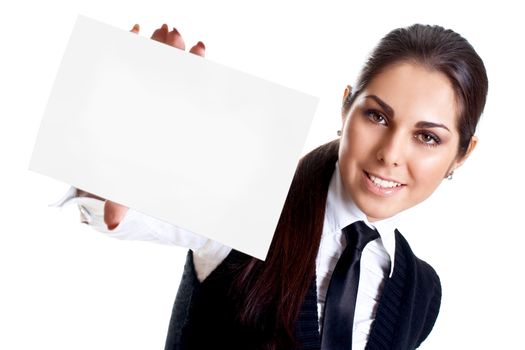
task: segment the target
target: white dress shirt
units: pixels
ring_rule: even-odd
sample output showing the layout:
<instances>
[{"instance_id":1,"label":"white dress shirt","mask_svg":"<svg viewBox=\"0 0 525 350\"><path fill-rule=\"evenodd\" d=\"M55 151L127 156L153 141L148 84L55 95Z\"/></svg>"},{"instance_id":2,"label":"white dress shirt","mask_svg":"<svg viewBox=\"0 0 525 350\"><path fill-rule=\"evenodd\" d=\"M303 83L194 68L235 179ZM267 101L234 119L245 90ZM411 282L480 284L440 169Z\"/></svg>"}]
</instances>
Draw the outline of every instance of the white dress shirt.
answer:
<instances>
[{"instance_id":1,"label":"white dress shirt","mask_svg":"<svg viewBox=\"0 0 525 350\"><path fill-rule=\"evenodd\" d=\"M331 275L340 256L346 245L346 240L341 229L361 219L368 225L378 230L381 237L369 243L364 249L361 258L361 268L354 320L353 349L360 350L365 348L385 279L391 276L394 267L393 260L395 253L395 238L394 231L398 222L397 217L375 222L369 222L366 216L354 203L343 188L338 163L337 164L329 186L322 236L316 262L316 274L319 322L321 328L326 294ZM143 214L130 208L118 226L112 230L108 230L103 220L104 202L98 199L86 197L77 197L77 190L72 186L60 201L52 205L59 207L76 203L80 209L81 222L88 224L95 229L112 237L121 239L150 241L190 248L194 254L194 264L198 279L202 281L230 254L231 248L197 234Z\"/></svg>"}]
</instances>

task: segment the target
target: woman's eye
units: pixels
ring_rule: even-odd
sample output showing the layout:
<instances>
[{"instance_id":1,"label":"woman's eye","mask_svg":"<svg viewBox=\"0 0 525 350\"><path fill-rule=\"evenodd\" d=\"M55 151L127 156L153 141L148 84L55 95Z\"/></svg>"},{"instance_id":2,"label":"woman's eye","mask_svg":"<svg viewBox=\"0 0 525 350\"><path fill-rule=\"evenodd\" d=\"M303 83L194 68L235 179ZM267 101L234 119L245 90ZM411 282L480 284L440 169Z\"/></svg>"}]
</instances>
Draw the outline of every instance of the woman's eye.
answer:
<instances>
[{"instance_id":1,"label":"woman's eye","mask_svg":"<svg viewBox=\"0 0 525 350\"><path fill-rule=\"evenodd\" d=\"M442 141L437 136L431 133L423 132L416 135L416 139L420 142L426 145L433 146L437 146Z\"/></svg>"},{"instance_id":2,"label":"woman's eye","mask_svg":"<svg viewBox=\"0 0 525 350\"><path fill-rule=\"evenodd\" d=\"M373 122L379 124L383 125L387 125L387 119L382 114L372 110L368 110L367 113L368 118Z\"/></svg>"}]
</instances>

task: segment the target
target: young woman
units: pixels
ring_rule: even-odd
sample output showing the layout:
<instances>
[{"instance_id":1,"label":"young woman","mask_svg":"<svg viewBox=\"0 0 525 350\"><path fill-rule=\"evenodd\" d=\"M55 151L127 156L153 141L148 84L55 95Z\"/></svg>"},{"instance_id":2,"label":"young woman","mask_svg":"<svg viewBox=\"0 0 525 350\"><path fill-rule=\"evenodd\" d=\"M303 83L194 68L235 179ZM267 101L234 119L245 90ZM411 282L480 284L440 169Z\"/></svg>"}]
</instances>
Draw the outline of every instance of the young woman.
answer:
<instances>
[{"instance_id":1,"label":"young woman","mask_svg":"<svg viewBox=\"0 0 525 350\"><path fill-rule=\"evenodd\" d=\"M209 348L254 349L416 349L430 333L439 311L441 288L438 276L430 266L416 257L396 227L397 214L424 200L465 161L476 145L475 129L485 104L488 82L483 62L469 43L457 33L438 26L414 25L392 31L381 40L364 66L353 91L347 88L344 94L341 129L337 139L319 147L302 158L298 166L266 261L261 261L193 234L144 216L110 201L104 203L104 221L110 232L119 237L133 236L145 221L148 233L162 240L191 248L170 323L166 349L205 349ZM362 230L376 233L362 249L354 297L347 298L353 283L339 283L339 265L353 244L351 230L357 226ZM184 40L175 29L170 32L165 24L152 35L154 39L184 50ZM79 208L95 227L97 220L81 202ZM204 45L200 42L189 51L204 56ZM343 293L341 298L330 290L338 288ZM79 189L78 196L88 195Z\"/></svg>"}]
</instances>

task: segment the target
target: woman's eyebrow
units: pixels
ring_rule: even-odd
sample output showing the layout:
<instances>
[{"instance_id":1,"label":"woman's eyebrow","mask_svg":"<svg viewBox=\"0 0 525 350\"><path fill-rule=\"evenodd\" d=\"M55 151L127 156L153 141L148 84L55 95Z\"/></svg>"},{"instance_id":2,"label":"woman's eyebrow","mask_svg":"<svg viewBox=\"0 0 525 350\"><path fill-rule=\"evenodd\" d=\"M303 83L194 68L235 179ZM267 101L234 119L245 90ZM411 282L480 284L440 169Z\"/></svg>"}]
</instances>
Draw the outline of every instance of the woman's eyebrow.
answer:
<instances>
[{"instance_id":1,"label":"woman's eyebrow","mask_svg":"<svg viewBox=\"0 0 525 350\"><path fill-rule=\"evenodd\" d=\"M420 121L416 123L416 127L421 128L443 128L450 132L450 129L443 124L426 121Z\"/></svg>"},{"instance_id":2,"label":"woman's eyebrow","mask_svg":"<svg viewBox=\"0 0 525 350\"><path fill-rule=\"evenodd\" d=\"M377 96L372 94L373 95L368 95L364 97L366 98L370 98L377 102L387 113L392 118L394 118L394 113L395 115L393 108Z\"/></svg>"}]
</instances>

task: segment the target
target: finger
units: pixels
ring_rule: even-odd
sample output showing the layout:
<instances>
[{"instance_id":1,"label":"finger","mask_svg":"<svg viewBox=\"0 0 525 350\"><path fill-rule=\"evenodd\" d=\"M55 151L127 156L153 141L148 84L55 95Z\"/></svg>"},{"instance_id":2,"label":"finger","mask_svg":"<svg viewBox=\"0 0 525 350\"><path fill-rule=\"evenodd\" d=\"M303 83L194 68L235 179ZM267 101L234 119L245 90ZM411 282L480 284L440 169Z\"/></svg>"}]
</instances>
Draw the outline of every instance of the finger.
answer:
<instances>
[{"instance_id":1,"label":"finger","mask_svg":"<svg viewBox=\"0 0 525 350\"><path fill-rule=\"evenodd\" d=\"M171 46L184 50L185 48L185 44L183 39L179 32L178 32L176 28L173 28L173 30L167 33L167 35L165 43Z\"/></svg>"},{"instance_id":2,"label":"finger","mask_svg":"<svg viewBox=\"0 0 525 350\"><path fill-rule=\"evenodd\" d=\"M166 42L166 40L168 32L168 28L167 24L163 24L160 29L155 30L152 36L151 35L151 39L164 43Z\"/></svg>"},{"instance_id":3,"label":"finger","mask_svg":"<svg viewBox=\"0 0 525 350\"><path fill-rule=\"evenodd\" d=\"M189 52L200 56L203 57L205 56L205 44L200 41L190 49Z\"/></svg>"},{"instance_id":4,"label":"finger","mask_svg":"<svg viewBox=\"0 0 525 350\"><path fill-rule=\"evenodd\" d=\"M104 221L110 231L114 229L120 224L128 210L128 208L124 206L114 202L106 200L104 207Z\"/></svg>"},{"instance_id":5,"label":"finger","mask_svg":"<svg viewBox=\"0 0 525 350\"><path fill-rule=\"evenodd\" d=\"M135 33L139 33L140 29L140 28L139 24L135 24L131 30L131 32Z\"/></svg>"}]
</instances>

